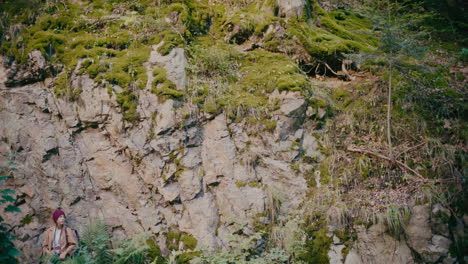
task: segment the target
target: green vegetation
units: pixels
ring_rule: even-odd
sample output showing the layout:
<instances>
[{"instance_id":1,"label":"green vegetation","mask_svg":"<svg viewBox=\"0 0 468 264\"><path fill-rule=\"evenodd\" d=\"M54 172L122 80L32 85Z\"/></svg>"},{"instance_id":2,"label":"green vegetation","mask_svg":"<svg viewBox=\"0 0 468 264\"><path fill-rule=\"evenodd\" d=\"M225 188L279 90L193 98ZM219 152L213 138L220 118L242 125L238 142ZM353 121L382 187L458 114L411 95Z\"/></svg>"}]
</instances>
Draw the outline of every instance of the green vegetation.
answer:
<instances>
[{"instance_id":1,"label":"green vegetation","mask_svg":"<svg viewBox=\"0 0 468 264\"><path fill-rule=\"evenodd\" d=\"M383 215L383 222L387 227L391 235L397 237L395 238L400 239L400 235L404 234L404 229L405 225L409 222L410 216L410 211L408 208L404 207L399 208L393 205L390 205L387 209L386 213L384 214Z\"/></svg>"},{"instance_id":2,"label":"green vegetation","mask_svg":"<svg viewBox=\"0 0 468 264\"><path fill-rule=\"evenodd\" d=\"M179 90L177 90L177 88L173 82L168 79L167 78L166 71L163 67L159 67L153 70L153 72L154 80L153 80L151 92L155 93L163 99L180 99L184 96L184 92Z\"/></svg>"},{"instance_id":3,"label":"green vegetation","mask_svg":"<svg viewBox=\"0 0 468 264\"><path fill-rule=\"evenodd\" d=\"M167 239L166 240L167 248L173 252L172 255L177 262L182 264L187 263L196 257L200 255L200 251L193 251L196 249L198 241L192 236L184 233L174 232L168 232L166 235Z\"/></svg>"},{"instance_id":4,"label":"green vegetation","mask_svg":"<svg viewBox=\"0 0 468 264\"><path fill-rule=\"evenodd\" d=\"M9 225L3 222L6 220L0 216L0 263L10 263L14 264L18 263L17 257L20 255L20 251L16 248L13 242L16 238L11 234ZM20 209L14 204L16 199L14 197L15 191L9 188L3 188L0 191L0 204L4 205L3 212L8 213L20 212ZM13 166L12 156L7 155L3 155L3 159L7 161L6 166L0 166L0 186L4 184L11 176L11 172L15 170ZM25 222L23 218L22 224L26 224L28 220L27 218Z\"/></svg>"},{"instance_id":5,"label":"green vegetation","mask_svg":"<svg viewBox=\"0 0 468 264\"><path fill-rule=\"evenodd\" d=\"M139 119L139 115L137 111L137 103L138 99L136 95L135 94L130 92L129 89L126 89L122 92L117 94L117 102L120 106L122 110L124 120L129 121L136 121Z\"/></svg>"},{"instance_id":6,"label":"green vegetation","mask_svg":"<svg viewBox=\"0 0 468 264\"><path fill-rule=\"evenodd\" d=\"M305 250L302 254L298 256L298 259L303 261L306 263L317 263L322 264L329 263L328 251L333 240L332 237L327 236L328 231L327 226L324 215L314 215L307 219L306 222L305 230L307 234L307 238L305 244Z\"/></svg>"},{"instance_id":7,"label":"green vegetation","mask_svg":"<svg viewBox=\"0 0 468 264\"><path fill-rule=\"evenodd\" d=\"M326 11L314 0L308 0L302 17L282 17L274 0L255 1L143 0L81 1L80 6L67 1L43 1L7 0L0 3L0 53L7 58L7 64L26 64L30 51L39 50L53 67L53 91L55 95L73 101L79 98L81 89L70 84L73 74L89 76L116 101L126 122L137 123L142 120L138 113L138 90L146 88L148 81L147 70L144 66L155 44L159 53L167 56L176 46L186 49L188 81L185 91L173 83L163 67L153 68L150 91L162 101L171 99L186 107L195 105L208 119L224 112L230 122L243 122L247 136L260 138L264 132L273 133L277 126L274 112L280 108L280 99L272 99L272 93L296 92L305 97L310 113L301 125L306 133L315 128L321 155L305 156L299 139L292 143L290 150L302 152L289 167L299 176L305 176L309 189L302 207L311 208L305 222L294 226L304 236L284 235L290 227L279 211L281 198L274 198L267 213L259 214L253 223L256 233L248 236L241 233L235 235L227 250L213 252L197 248L197 240L186 233L167 232L167 246L173 253L164 257L150 235L143 235L111 247L109 232L102 223L88 227L77 257L87 263L141 263L152 261L156 263L179 262L283 263L290 260L312 263L327 263L331 239L328 235L324 208L342 202L353 219L345 228L334 232L347 247L342 251L346 255L356 237L352 227L359 224L372 225L377 218L384 223L392 237L401 238L409 213L405 205L410 196L425 201L430 200L409 189L429 189L433 199L453 209L462 216L467 210L466 162L467 116L465 68L468 57L465 16L451 4L458 1L417 0L413 1L367 1L358 8L345 7ZM330 70L339 71L345 59L352 59L362 64L355 81L336 84L337 80L330 80ZM164 181L175 180L187 169L180 165L181 150L170 153L171 176L168 165L162 177ZM16 253L5 225L0 225L1 243L11 251L0 255L14 258ZM237 188L261 188L259 181L235 182ZM242 165L261 165L262 156L242 160ZM7 189L1 203L13 203L12 191ZM297 242L294 249L284 246L292 236ZM325 75L326 82L311 79L315 75ZM463 241L455 254L462 260ZM28 215L20 221L26 226L33 218ZM265 247L257 251L256 243L264 243ZM156 136L152 130L148 136L149 141ZM439 41L443 37L454 41Z\"/></svg>"}]
</instances>

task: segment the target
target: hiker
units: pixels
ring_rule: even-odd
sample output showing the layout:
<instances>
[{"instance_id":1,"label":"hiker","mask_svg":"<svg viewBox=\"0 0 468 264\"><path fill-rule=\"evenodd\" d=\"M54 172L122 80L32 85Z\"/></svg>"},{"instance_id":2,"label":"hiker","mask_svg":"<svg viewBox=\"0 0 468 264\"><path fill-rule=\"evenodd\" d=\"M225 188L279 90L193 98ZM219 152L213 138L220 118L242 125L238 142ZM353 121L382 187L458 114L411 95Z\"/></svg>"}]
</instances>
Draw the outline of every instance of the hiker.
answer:
<instances>
[{"instance_id":1,"label":"hiker","mask_svg":"<svg viewBox=\"0 0 468 264\"><path fill-rule=\"evenodd\" d=\"M52 215L55 225L47 229L44 235L43 244L42 246L43 250L43 255L52 255L52 259L48 263L57 263L67 258L67 256L72 256L74 252L73 252L78 243L75 235L75 231L65 226L65 213L61 210L56 210Z\"/></svg>"}]
</instances>

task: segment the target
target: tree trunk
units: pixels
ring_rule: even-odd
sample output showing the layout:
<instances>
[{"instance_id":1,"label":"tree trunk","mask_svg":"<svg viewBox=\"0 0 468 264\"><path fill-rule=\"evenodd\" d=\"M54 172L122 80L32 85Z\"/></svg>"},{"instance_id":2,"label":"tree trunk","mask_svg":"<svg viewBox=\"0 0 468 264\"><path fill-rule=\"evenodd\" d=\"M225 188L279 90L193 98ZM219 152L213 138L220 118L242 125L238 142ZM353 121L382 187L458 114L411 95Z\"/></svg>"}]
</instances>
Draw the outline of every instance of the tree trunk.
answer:
<instances>
[{"instance_id":1,"label":"tree trunk","mask_svg":"<svg viewBox=\"0 0 468 264\"><path fill-rule=\"evenodd\" d=\"M389 156L392 160L393 162L394 158L392 149L391 134L391 105L392 85L392 76L393 66L391 62L389 68L390 73L389 74L388 90L388 94L387 113L387 136L389 152Z\"/></svg>"}]
</instances>

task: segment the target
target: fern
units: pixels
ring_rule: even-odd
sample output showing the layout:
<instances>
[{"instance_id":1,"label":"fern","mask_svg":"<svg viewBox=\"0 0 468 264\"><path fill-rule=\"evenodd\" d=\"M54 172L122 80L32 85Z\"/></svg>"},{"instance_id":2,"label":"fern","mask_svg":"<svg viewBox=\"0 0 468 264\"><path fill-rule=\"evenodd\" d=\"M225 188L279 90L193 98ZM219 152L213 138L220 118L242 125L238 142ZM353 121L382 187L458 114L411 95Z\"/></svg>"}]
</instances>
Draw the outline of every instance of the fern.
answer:
<instances>
[{"instance_id":1,"label":"fern","mask_svg":"<svg viewBox=\"0 0 468 264\"><path fill-rule=\"evenodd\" d=\"M113 263L113 255L111 249L111 241L110 232L107 226L101 220L97 220L86 227L82 236L82 242L84 247L82 251L85 252L89 252L91 256L93 264L106 264ZM86 253L82 254L86 256Z\"/></svg>"},{"instance_id":2,"label":"fern","mask_svg":"<svg viewBox=\"0 0 468 264\"><path fill-rule=\"evenodd\" d=\"M113 252L118 256L114 264L141 264L145 263L147 256L147 252L151 247L147 244L147 240L151 238L151 234L147 233L143 233L134 237L130 240L127 240L122 243L121 247L114 249Z\"/></svg>"},{"instance_id":3,"label":"fern","mask_svg":"<svg viewBox=\"0 0 468 264\"><path fill-rule=\"evenodd\" d=\"M70 259L64 260L66 261L61 262L61 264L86 264L90 262L86 262L86 259L82 256L78 256L80 257L75 257Z\"/></svg>"}]
</instances>

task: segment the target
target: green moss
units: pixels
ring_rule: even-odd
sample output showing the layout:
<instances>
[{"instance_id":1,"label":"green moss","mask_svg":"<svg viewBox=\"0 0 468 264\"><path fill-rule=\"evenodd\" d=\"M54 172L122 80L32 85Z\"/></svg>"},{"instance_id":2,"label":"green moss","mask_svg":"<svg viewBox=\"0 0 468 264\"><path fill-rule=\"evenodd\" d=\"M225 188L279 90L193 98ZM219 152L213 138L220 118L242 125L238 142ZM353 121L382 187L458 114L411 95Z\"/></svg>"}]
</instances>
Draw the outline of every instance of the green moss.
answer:
<instances>
[{"instance_id":1,"label":"green moss","mask_svg":"<svg viewBox=\"0 0 468 264\"><path fill-rule=\"evenodd\" d=\"M274 132L276 128L277 124L278 123L274 120L264 120L263 123L265 125L265 129L269 132Z\"/></svg>"},{"instance_id":2,"label":"green moss","mask_svg":"<svg viewBox=\"0 0 468 264\"><path fill-rule=\"evenodd\" d=\"M318 170L320 173L320 180L321 184L325 184L323 185L330 183L331 179L331 175L329 169L329 165L332 159L329 157L328 157L318 165Z\"/></svg>"},{"instance_id":3,"label":"green moss","mask_svg":"<svg viewBox=\"0 0 468 264\"><path fill-rule=\"evenodd\" d=\"M168 249L172 251L182 250L183 252L177 256L177 263L187 263L195 257L199 256L200 252L192 251L197 247L198 241L192 236L182 232L177 232L171 231L166 234L166 244ZM182 248L178 247L183 244Z\"/></svg>"},{"instance_id":4,"label":"green moss","mask_svg":"<svg viewBox=\"0 0 468 264\"><path fill-rule=\"evenodd\" d=\"M154 78L153 83L152 82L153 87L155 87L159 84L160 84L164 83L167 79L167 74L166 70L162 67L158 67L154 69L152 73Z\"/></svg>"},{"instance_id":5,"label":"green moss","mask_svg":"<svg viewBox=\"0 0 468 264\"><path fill-rule=\"evenodd\" d=\"M173 99L180 100L186 94L182 91L178 90L177 89L174 83L168 79L167 78L166 70L162 67L159 67L153 70L153 72L154 80L153 80L151 92L155 93L156 94L162 98L163 100L168 99Z\"/></svg>"},{"instance_id":6,"label":"green moss","mask_svg":"<svg viewBox=\"0 0 468 264\"><path fill-rule=\"evenodd\" d=\"M92 64L87 67L83 66L84 67L85 67L91 79L92 77L93 79L100 73L106 72L108 68L106 64L102 63L94 63L96 64Z\"/></svg>"},{"instance_id":7,"label":"green moss","mask_svg":"<svg viewBox=\"0 0 468 264\"><path fill-rule=\"evenodd\" d=\"M162 264L166 263L166 261L162 254L160 247L151 239L145 241L149 248L147 251L147 256L148 254L149 259L154 260L153 263L156 264Z\"/></svg>"},{"instance_id":8,"label":"green moss","mask_svg":"<svg viewBox=\"0 0 468 264\"><path fill-rule=\"evenodd\" d=\"M54 93L56 97L68 97L66 98L72 101L76 100L81 93L83 89L74 87L69 83L69 73L65 72L62 72L54 81Z\"/></svg>"},{"instance_id":9,"label":"green moss","mask_svg":"<svg viewBox=\"0 0 468 264\"><path fill-rule=\"evenodd\" d=\"M119 52L117 56L108 60L109 66L109 71L103 77L112 84L116 84L122 87L127 87L130 83L134 83L137 87L141 88L145 87L147 81L146 70L142 64L148 59L151 48L143 45L139 43L133 43L129 49Z\"/></svg>"},{"instance_id":10,"label":"green moss","mask_svg":"<svg viewBox=\"0 0 468 264\"><path fill-rule=\"evenodd\" d=\"M175 232L168 232L166 235L166 243L168 247L169 250L178 250L179 248L179 242L181 237L181 233Z\"/></svg>"},{"instance_id":11,"label":"green moss","mask_svg":"<svg viewBox=\"0 0 468 264\"><path fill-rule=\"evenodd\" d=\"M170 80L166 80L162 85L162 86L157 88L153 88L151 91L161 97L163 100L168 98L173 99L180 100L185 94L183 91L177 90L175 84L173 84Z\"/></svg>"},{"instance_id":12,"label":"green moss","mask_svg":"<svg viewBox=\"0 0 468 264\"><path fill-rule=\"evenodd\" d=\"M334 101L335 105L337 109L342 110L344 109L353 102L353 98L351 92L345 88L339 87L335 89L332 92L331 96Z\"/></svg>"},{"instance_id":13,"label":"green moss","mask_svg":"<svg viewBox=\"0 0 468 264\"><path fill-rule=\"evenodd\" d=\"M303 261L306 263L313 263L322 264L329 263L328 253L330 246L333 241L332 237L327 236L328 230L326 221L324 215L316 214L306 219L305 230L307 234L305 245L305 252L298 254L298 259Z\"/></svg>"},{"instance_id":14,"label":"green moss","mask_svg":"<svg viewBox=\"0 0 468 264\"><path fill-rule=\"evenodd\" d=\"M193 258L201 256L201 252L197 251L198 252L187 252L181 253L181 254L177 256L177 263L186 264L190 263L190 260L195 259Z\"/></svg>"},{"instance_id":15,"label":"green moss","mask_svg":"<svg viewBox=\"0 0 468 264\"><path fill-rule=\"evenodd\" d=\"M338 229L333 232L340 240L340 241L344 246L345 244L345 248L343 248L341 253L343 254L344 259L345 259L353 245L354 241L358 240L357 239L357 233L353 232L348 228L344 229Z\"/></svg>"},{"instance_id":16,"label":"green moss","mask_svg":"<svg viewBox=\"0 0 468 264\"><path fill-rule=\"evenodd\" d=\"M130 82L130 76L126 73L122 71L118 71L114 72L115 71L110 71L106 73L104 77L109 83L118 85L122 87L127 87Z\"/></svg>"},{"instance_id":17,"label":"green moss","mask_svg":"<svg viewBox=\"0 0 468 264\"><path fill-rule=\"evenodd\" d=\"M251 180L250 182L249 180L248 186L252 188L260 188L258 189L262 188L262 187L258 181L256 180Z\"/></svg>"},{"instance_id":18,"label":"green moss","mask_svg":"<svg viewBox=\"0 0 468 264\"><path fill-rule=\"evenodd\" d=\"M242 9L234 13L234 14L224 21L221 31L225 32L225 34L230 34L230 39L231 43L241 44L245 41L252 35L256 35L260 36L265 32L269 25L278 19L278 18L266 12L260 7L261 3L257 2L253 2L253 3ZM235 34L228 33L234 28L238 28Z\"/></svg>"},{"instance_id":19,"label":"green moss","mask_svg":"<svg viewBox=\"0 0 468 264\"><path fill-rule=\"evenodd\" d=\"M240 83L241 87L245 90L254 89L254 94L259 95L263 93L271 93L277 88L281 90L291 90L303 92L310 87L310 85L307 80L306 76L301 73L297 65L287 57L266 51L257 50L249 53L244 63L240 69L242 76Z\"/></svg>"},{"instance_id":20,"label":"green moss","mask_svg":"<svg viewBox=\"0 0 468 264\"><path fill-rule=\"evenodd\" d=\"M182 235L182 238L181 236L180 240L184 245L185 248L190 250L194 250L196 248L198 241L193 236L187 235Z\"/></svg>"},{"instance_id":21,"label":"green moss","mask_svg":"<svg viewBox=\"0 0 468 264\"><path fill-rule=\"evenodd\" d=\"M165 42L158 48L158 52L162 54L162 55L166 55L169 54L172 49L178 47L182 46L186 43L185 42L184 38L180 35L180 33L169 30L166 30L159 34L161 34L161 39L159 39Z\"/></svg>"},{"instance_id":22,"label":"green moss","mask_svg":"<svg viewBox=\"0 0 468 264\"><path fill-rule=\"evenodd\" d=\"M248 184L246 182L240 181L236 181L235 184L239 189L244 187Z\"/></svg>"},{"instance_id":23,"label":"green moss","mask_svg":"<svg viewBox=\"0 0 468 264\"><path fill-rule=\"evenodd\" d=\"M117 102L121 108L123 115L124 120L129 121L136 121L139 119L139 115L137 111L137 106L138 100L137 96L132 93L127 89L124 89L124 91L120 93L117 94Z\"/></svg>"},{"instance_id":24,"label":"green moss","mask_svg":"<svg viewBox=\"0 0 468 264\"><path fill-rule=\"evenodd\" d=\"M31 215L26 215L21 221L20 223L22 226L27 225L32 222L33 218L33 216Z\"/></svg>"},{"instance_id":25,"label":"green moss","mask_svg":"<svg viewBox=\"0 0 468 264\"><path fill-rule=\"evenodd\" d=\"M311 26L303 21L289 20L287 27L288 34L290 38L297 38L301 46L303 46L309 55L333 63L342 58L343 54L372 49L377 46L377 39L371 31L371 22L360 15L346 10L335 10L329 13L325 12L315 4L319 9L314 10L319 18L320 17L321 23L321 27Z\"/></svg>"}]
</instances>

